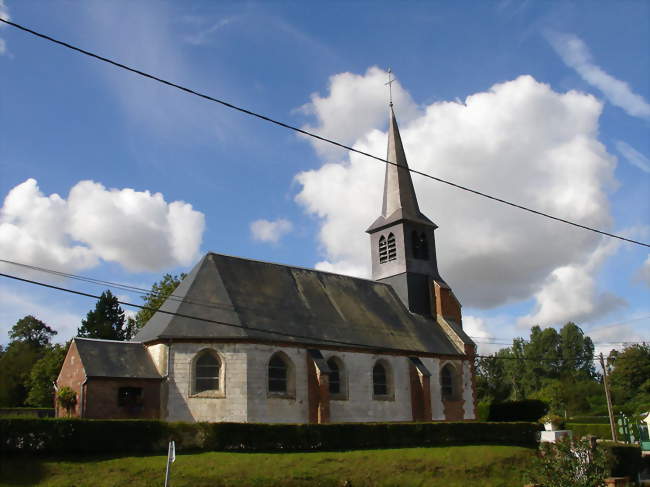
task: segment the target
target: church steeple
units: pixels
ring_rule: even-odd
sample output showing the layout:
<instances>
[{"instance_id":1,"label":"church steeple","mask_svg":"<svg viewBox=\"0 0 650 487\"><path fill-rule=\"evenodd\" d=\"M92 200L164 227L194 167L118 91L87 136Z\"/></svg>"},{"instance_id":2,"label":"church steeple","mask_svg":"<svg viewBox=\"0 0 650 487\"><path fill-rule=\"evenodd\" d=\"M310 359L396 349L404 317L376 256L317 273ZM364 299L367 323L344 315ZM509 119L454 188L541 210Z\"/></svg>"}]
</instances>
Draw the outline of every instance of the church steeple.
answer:
<instances>
[{"instance_id":1,"label":"church steeple","mask_svg":"<svg viewBox=\"0 0 650 487\"><path fill-rule=\"evenodd\" d=\"M383 227L391 223L405 219L436 227L434 223L421 213L419 207L404 149L393 108L391 103L390 110L387 159L390 162L386 166L382 210L382 214L371 226L367 231L368 233L377 228Z\"/></svg>"},{"instance_id":2,"label":"church steeple","mask_svg":"<svg viewBox=\"0 0 650 487\"><path fill-rule=\"evenodd\" d=\"M434 285L448 287L439 275L437 267L434 232L437 226L420 211L393 107L391 101L390 105L387 159L389 163L386 167L382 208L381 214L367 230L371 237L372 255L372 273L373 279L391 284L397 293L411 312L426 315L436 314Z\"/></svg>"}]
</instances>

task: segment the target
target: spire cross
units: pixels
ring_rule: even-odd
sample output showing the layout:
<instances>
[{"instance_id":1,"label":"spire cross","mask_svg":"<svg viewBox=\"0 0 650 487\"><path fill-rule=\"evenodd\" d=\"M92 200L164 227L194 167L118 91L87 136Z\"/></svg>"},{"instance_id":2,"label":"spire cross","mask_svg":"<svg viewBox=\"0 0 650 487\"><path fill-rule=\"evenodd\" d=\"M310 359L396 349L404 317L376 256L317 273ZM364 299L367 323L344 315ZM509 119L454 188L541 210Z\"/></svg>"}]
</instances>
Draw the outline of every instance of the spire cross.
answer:
<instances>
[{"instance_id":1,"label":"spire cross","mask_svg":"<svg viewBox=\"0 0 650 487\"><path fill-rule=\"evenodd\" d=\"M392 97L392 83L396 80L393 78L391 78L392 74L392 72L391 68L388 68L388 82L384 84L389 86L389 103L391 107L393 106Z\"/></svg>"}]
</instances>

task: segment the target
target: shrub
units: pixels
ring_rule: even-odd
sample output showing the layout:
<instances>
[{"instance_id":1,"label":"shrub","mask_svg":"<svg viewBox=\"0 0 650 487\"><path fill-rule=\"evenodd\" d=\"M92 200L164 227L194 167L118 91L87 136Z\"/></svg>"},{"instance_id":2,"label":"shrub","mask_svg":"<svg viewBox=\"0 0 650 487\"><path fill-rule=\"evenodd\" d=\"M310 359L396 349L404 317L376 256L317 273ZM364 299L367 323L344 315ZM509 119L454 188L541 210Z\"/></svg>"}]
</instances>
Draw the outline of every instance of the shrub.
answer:
<instances>
[{"instance_id":1,"label":"shrub","mask_svg":"<svg viewBox=\"0 0 650 487\"><path fill-rule=\"evenodd\" d=\"M400 423L279 424L223 423L168 423L163 421L145 420L20 419L0 419L0 451L10 452L131 453L164 452L168 441L174 439L179 449L208 451L217 450L272 451L329 450L404 447L474 444L502 444L535 446L540 425L533 423L482 423L478 422Z\"/></svg>"},{"instance_id":2,"label":"shrub","mask_svg":"<svg viewBox=\"0 0 650 487\"><path fill-rule=\"evenodd\" d=\"M572 430L575 438L580 438L587 435L593 435L598 437L602 439L611 440L611 429L609 424L583 424L567 423L565 427L569 430Z\"/></svg>"},{"instance_id":3,"label":"shrub","mask_svg":"<svg viewBox=\"0 0 650 487\"><path fill-rule=\"evenodd\" d=\"M521 421L533 422L537 421L548 412L548 406L546 402L540 400L531 399L519 401L511 401L491 404L488 421L506 422Z\"/></svg>"},{"instance_id":4,"label":"shrub","mask_svg":"<svg viewBox=\"0 0 650 487\"><path fill-rule=\"evenodd\" d=\"M69 387L65 386L59 389L56 394L57 400L60 406L66 410L68 416L70 416L71 412L76 405L77 401L77 396L76 392Z\"/></svg>"},{"instance_id":5,"label":"shrub","mask_svg":"<svg viewBox=\"0 0 650 487\"><path fill-rule=\"evenodd\" d=\"M607 474L607 456L605 450L601 448L592 449L589 441L573 441L567 439L554 443L542 443L539 456L533 464L530 474L531 480L546 487L604 487L604 480Z\"/></svg>"},{"instance_id":6,"label":"shrub","mask_svg":"<svg viewBox=\"0 0 650 487\"><path fill-rule=\"evenodd\" d=\"M636 445L629 445L621 443L608 442L604 442L600 444L608 453L608 464L610 468L610 475L618 477L628 476L633 479L637 478L638 473L642 468L642 458L640 448Z\"/></svg>"}]
</instances>

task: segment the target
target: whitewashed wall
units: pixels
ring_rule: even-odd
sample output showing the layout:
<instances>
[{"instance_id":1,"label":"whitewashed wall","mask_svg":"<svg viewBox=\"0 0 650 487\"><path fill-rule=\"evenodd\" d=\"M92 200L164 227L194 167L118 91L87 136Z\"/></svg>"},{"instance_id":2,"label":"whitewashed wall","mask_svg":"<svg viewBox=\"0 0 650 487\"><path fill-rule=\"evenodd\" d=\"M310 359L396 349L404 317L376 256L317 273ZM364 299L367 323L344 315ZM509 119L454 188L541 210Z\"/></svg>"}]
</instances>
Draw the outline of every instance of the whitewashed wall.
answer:
<instances>
[{"instance_id":1,"label":"whitewashed wall","mask_svg":"<svg viewBox=\"0 0 650 487\"><path fill-rule=\"evenodd\" d=\"M172 421L215 421L288 423L307 423L309 416L306 349L256 344L214 344L176 343L171 346L170 359L171 369L167 390L166 419ZM333 352L322 350L325 360L335 355L343 362L347 397L343 400L332 399L330 403L330 422L412 421L409 368L409 359L405 356L378 355L348 352ZM224 370L224 393L222 397L191 397L191 363L197 353L207 348L214 350L220 356ZM293 363L295 379L295 393L290 397L273 397L268 395L268 363L271 356L278 351L283 352ZM388 362L392 372L392 398L388 400L373 400L372 369L378 358ZM444 420L439 381L440 359L422 358L424 364L431 373L431 401L433 420ZM467 361L461 368L460 361L455 361L458 370L462 370L465 419L474 419L471 382L471 370ZM165 345L150 346L150 352L161 374L165 373L167 359Z\"/></svg>"}]
</instances>

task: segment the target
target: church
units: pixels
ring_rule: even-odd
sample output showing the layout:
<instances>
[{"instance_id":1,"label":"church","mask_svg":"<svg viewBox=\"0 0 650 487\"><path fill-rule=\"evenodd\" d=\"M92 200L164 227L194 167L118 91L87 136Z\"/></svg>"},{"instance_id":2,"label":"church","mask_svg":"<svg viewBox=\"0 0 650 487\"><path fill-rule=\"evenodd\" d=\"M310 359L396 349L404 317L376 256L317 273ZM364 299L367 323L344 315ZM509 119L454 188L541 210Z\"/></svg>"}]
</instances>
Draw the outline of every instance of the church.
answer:
<instances>
[{"instance_id":1,"label":"church","mask_svg":"<svg viewBox=\"0 0 650 487\"><path fill-rule=\"evenodd\" d=\"M438 272L434 232L438 226L420 211L393 108L390 104L388 151L381 214L366 231L370 235L371 280L214 253L206 254L130 342L74 338L56 383L58 387L69 386L77 393L77 404L72 415L87 418L158 418L170 421L294 423L465 420L475 419L476 401L474 367L475 345L463 330L460 303ZM57 406L57 416L65 415Z\"/></svg>"}]
</instances>

